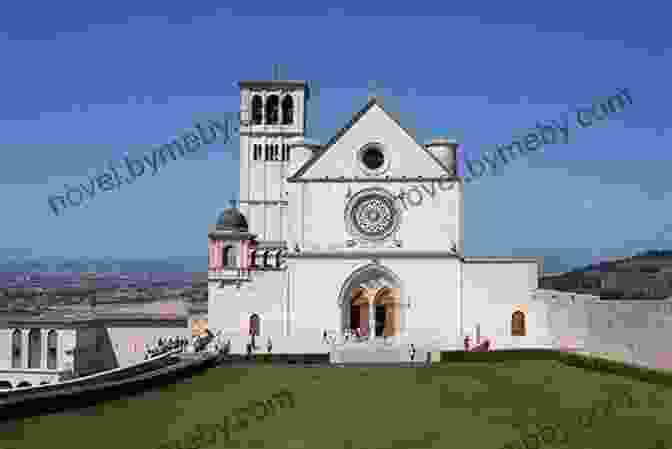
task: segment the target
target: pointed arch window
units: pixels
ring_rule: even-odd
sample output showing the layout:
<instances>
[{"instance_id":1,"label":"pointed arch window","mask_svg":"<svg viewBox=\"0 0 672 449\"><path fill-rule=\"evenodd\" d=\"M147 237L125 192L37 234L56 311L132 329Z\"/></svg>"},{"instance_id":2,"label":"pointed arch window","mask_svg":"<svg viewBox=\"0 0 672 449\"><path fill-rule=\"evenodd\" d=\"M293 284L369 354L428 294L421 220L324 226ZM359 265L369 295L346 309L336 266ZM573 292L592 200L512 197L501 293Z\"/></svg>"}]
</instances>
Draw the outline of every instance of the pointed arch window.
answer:
<instances>
[{"instance_id":1,"label":"pointed arch window","mask_svg":"<svg viewBox=\"0 0 672 449\"><path fill-rule=\"evenodd\" d=\"M294 113L293 100L290 95L286 95L282 102L282 124L292 124L294 119Z\"/></svg>"},{"instance_id":2,"label":"pointed arch window","mask_svg":"<svg viewBox=\"0 0 672 449\"><path fill-rule=\"evenodd\" d=\"M22 344L22 335L21 330L17 329L12 332L12 355L11 353L12 361L12 368L21 368Z\"/></svg>"},{"instance_id":3,"label":"pointed arch window","mask_svg":"<svg viewBox=\"0 0 672 449\"><path fill-rule=\"evenodd\" d=\"M41 344L41 329L31 329L29 333L29 340L28 342L29 346L28 351L29 359L28 368L40 368L41 362L42 345Z\"/></svg>"},{"instance_id":4,"label":"pointed arch window","mask_svg":"<svg viewBox=\"0 0 672 449\"><path fill-rule=\"evenodd\" d=\"M263 101L260 95L254 95L252 99L252 118L253 124L258 125L262 123L263 115Z\"/></svg>"},{"instance_id":5,"label":"pointed arch window","mask_svg":"<svg viewBox=\"0 0 672 449\"><path fill-rule=\"evenodd\" d=\"M279 120L279 97L276 95L270 95L266 101L266 124L277 124Z\"/></svg>"},{"instance_id":6,"label":"pointed arch window","mask_svg":"<svg viewBox=\"0 0 672 449\"><path fill-rule=\"evenodd\" d=\"M47 335L47 346L48 350L47 355L47 369L57 369L57 358L58 336L56 330L50 330Z\"/></svg>"},{"instance_id":7,"label":"pointed arch window","mask_svg":"<svg viewBox=\"0 0 672 449\"><path fill-rule=\"evenodd\" d=\"M526 331L525 316L522 311L516 311L512 314L511 325L511 336L526 336Z\"/></svg>"}]
</instances>

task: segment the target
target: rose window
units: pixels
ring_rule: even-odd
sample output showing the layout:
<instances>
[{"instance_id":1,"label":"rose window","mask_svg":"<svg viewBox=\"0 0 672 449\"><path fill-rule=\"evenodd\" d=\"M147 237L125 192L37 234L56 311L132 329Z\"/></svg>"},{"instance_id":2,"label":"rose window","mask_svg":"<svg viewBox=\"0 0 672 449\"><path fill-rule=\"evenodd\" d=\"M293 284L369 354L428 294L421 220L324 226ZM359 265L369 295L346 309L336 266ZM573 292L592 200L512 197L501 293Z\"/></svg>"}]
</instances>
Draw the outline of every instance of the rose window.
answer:
<instances>
[{"instance_id":1,"label":"rose window","mask_svg":"<svg viewBox=\"0 0 672 449\"><path fill-rule=\"evenodd\" d=\"M362 192L363 194L354 198L349 208L348 219L351 230L355 234L366 239L380 239L385 238L391 234L396 228L398 223L397 216L397 212L393 200L386 195L376 192Z\"/></svg>"}]
</instances>

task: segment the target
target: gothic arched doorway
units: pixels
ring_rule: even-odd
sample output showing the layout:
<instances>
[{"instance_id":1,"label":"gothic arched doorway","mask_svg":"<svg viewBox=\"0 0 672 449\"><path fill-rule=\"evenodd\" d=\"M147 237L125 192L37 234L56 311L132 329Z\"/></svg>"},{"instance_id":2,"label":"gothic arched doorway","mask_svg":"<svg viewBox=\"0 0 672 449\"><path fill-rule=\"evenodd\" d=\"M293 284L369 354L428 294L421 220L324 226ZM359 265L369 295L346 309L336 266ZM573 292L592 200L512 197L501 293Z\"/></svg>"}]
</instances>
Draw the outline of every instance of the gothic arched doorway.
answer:
<instances>
[{"instance_id":1,"label":"gothic arched doorway","mask_svg":"<svg viewBox=\"0 0 672 449\"><path fill-rule=\"evenodd\" d=\"M402 322L409 304L404 299L402 284L400 280L390 269L374 263L365 266L352 273L344 283L339 296L339 306L341 310L341 318L342 328L344 332L350 331L354 333L359 329L361 335L371 338L400 336L402 332Z\"/></svg>"}]
</instances>

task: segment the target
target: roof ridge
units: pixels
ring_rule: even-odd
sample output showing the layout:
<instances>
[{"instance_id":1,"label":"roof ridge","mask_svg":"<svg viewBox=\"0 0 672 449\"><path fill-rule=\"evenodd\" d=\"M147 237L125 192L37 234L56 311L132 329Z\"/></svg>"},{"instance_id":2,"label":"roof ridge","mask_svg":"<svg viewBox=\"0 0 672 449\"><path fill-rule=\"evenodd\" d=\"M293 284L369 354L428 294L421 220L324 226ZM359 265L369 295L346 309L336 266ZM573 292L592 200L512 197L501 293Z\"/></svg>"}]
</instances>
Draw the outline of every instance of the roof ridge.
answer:
<instances>
[{"instance_id":1,"label":"roof ridge","mask_svg":"<svg viewBox=\"0 0 672 449\"><path fill-rule=\"evenodd\" d=\"M420 148L446 172L451 176L456 176L456 166L452 171L447 167L430 151L423 145L419 143L413 133L412 133L400 123L400 119L393 114L384 107L382 98L374 94L367 102L364 107L354 113L351 119L333 135L327 143L316 154L291 176L286 180L290 182L303 176L317 161L323 157L326 152L370 110L374 105L378 105L385 114L401 129L409 136L416 145Z\"/></svg>"}]
</instances>

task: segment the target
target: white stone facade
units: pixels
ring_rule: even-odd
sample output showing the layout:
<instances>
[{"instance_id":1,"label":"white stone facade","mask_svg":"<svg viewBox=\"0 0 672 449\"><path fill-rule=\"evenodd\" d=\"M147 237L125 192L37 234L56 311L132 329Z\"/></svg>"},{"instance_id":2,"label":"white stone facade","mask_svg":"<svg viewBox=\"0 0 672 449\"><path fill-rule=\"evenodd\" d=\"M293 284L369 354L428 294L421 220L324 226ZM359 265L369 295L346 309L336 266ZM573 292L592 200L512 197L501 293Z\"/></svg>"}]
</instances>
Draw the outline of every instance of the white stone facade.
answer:
<instances>
[{"instance_id":1,"label":"white stone facade","mask_svg":"<svg viewBox=\"0 0 672 449\"><path fill-rule=\"evenodd\" d=\"M319 146L304 139L303 116L306 85L301 82L241 82L241 120L253 116L252 95L260 94L266 102L272 93L292 96L300 121L288 125L266 124L266 109L262 109L263 123L241 124L240 211L247 221L241 231L250 233L258 246L253 256L257 267L238 264L240 279L224 282L210 271L208 321L211 330L222 331L233 340L233 352L242 352L249 337L250 317L255 313L260 319L258 346L272 337L274 352L328 351L328 346L319 345L324 331L341 336L355 321L370 336L392 337L395 342L410 342L447 348L462 344L462 338L478 325L480 336L506 341L512 331L512 314L520 310L525 316L524 341L547 341L549 336L543 304L533 300L539 270L536 258L464 258L463 253L463 182L455 173L457 145L445 139L421 146L383 107L380 101L373 98L327 145ZM385 298L371 297L353 313L353 294L365 287L380 293L385 289ZM290 159L266 157L267 143L290 146ZM218 238L238 252L240 240L211 232L211 246ZM263 253L274 255L281 249L281 268L264 260ZM429 199L415 207L414 188ZM211 267L223 268L211 259L224 257L221 252L210 251Z\"/></svg>"},{"instance_id":2,"label":"white stone facade","mask_svg":"<svg viewBox=\"0 0 672 449\"><path fill-rule=\"evenodd\" d=\"M651 366L672 368L672 352L666 352L666 343L672 333L672 301L666 312L661 301L603 301L593 296L537 289L541 260L534 258L464 257L464 186L456 171L456 142L439 138L423 146L374 98L324 146L304 138L306 84L298 81L240 82L242 121L240 144L240 207L226 210L210 235L208 324L213 331L221 331L232 340L232 352L243 352L249 339L252 315L259 318L257 345L263 350L266 340L272 337L274 353L326 352L333 348L321 342L324 331L342 341L344 331L356 324L367 329L369 336L383 335L398 343L413 343L433 350L463 348L464 337L470 337L472 344L487 337L493 348L560 348L612 355ZM292 97L296 121L290 124L266 123L266 102L272 94ZM252 95L262 96L261 123L253 123ZM240 258L224 257L216 245L229 246ZM276 144L281 157L273 157Z\"/></svg>"}]
</instances>

